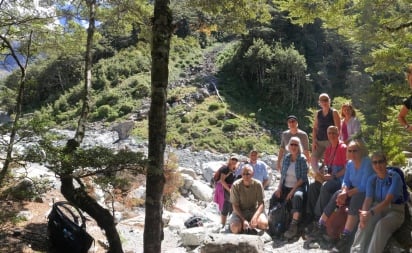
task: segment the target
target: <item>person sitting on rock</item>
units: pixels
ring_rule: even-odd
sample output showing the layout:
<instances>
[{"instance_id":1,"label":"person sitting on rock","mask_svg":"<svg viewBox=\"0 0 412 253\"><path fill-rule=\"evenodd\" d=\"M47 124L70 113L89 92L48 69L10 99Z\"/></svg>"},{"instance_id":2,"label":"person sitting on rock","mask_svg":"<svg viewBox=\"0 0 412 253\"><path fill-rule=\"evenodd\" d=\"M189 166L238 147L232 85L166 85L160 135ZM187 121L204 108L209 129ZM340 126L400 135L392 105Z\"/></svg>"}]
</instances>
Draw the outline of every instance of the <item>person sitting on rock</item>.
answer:
<instances>
[{"instance_id":1,"label":"person sitting on rock","mask_svg":"<svg viewBox=\"0 0 412 253\"><path fill-rule=\"evenodd\" d=\"M308 186L308 199L306 205L306 217L307 233L310 233L311 227L313 225L313 221L317 222L319 219L325 207L334 193L341 188L346 165L347 161L346 156L346 152L347 146L343 142L339 140L339 129L335 126L328 126L327 132L329 143L324 155L324 164L322 173L315 173L315 181Z\"/></svg>"},{"instance_id":2,"label":"person sitting on rock","mask_svg":"<svg viewBox=\"0 0 412 253\"><path fill-rule=\"evenodd\" d=\"M229 221L231 233L237 234L251 230L256 228L266 230L268 227L268 220L264 210L264 190L262 184L257 180L253 178L254 171L252 166L249 164L244 164L242 171L242 178L234 182L230 191L230 202L232 203L233 211Z\"/></svg>"},{"instance_id":3,"label":"person sitting on rock","mask_svg":"<svg viewBox=\"0 0 412 253\"><path fill-rule=\"evenodd\" d=\"M316 230L310 236L316 237L321 240L326 234L326 229L325 225L337 206L348 206L348 216L347 216L344 228L335 247L331 250L334 252L348 252L352 242L353 237L353 233L358 223L358 214L359 210L362 206L365 196L366 183L369 177L374 173L367 149L364 143L360 140L354 140L349 142L347 149L347 156L348 160L344 177L341 189L336 192L335 193L325 208L319 221Z\"/></svg>"},{"instance_id":4,"label":"person sitting on rock","mask_svg":"<svg viewBox=\"0 0 412 253\"><path fill-rule=\"evenodd\" d=\"M308 179L307 175L308 171L308 166L306 157L302 153L303 149L299 137L291 137L286 148L288 152L284 157L281 169L281 178L277 189L272 196L269 209L276 205L276 203L287 201L291 201L292 205L291 212L292 216L292 220L287 231L285 232L284 236L289 239L297 235L298 231L298 225L304 206L304 197L306 193Z\"/></svg>"},{"instance_id":5,"label":"person sitting on rock","mask_svg":"<svg viewBox=\"0 0 412 253\"><path fill-rule=\"evenodd\" d=\"M388 241L391 236L403 223L405 216L405 201L403 197L403 182L401 177L397 172L390 173L387 169L387 159L385 154L381 152L375 152L371 158L373 168L376 174L369 177L366 186L366 196L359 214L360 221L350 253L378 253L383 252Z\"/></svg>"}]
</instances>

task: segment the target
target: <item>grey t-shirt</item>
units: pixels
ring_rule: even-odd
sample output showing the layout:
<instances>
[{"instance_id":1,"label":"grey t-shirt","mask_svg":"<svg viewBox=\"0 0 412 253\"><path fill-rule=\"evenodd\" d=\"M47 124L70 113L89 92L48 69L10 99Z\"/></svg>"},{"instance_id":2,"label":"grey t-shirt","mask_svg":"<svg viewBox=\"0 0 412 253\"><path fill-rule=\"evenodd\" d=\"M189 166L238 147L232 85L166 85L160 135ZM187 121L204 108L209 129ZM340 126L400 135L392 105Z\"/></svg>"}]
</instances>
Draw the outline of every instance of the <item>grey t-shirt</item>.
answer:
<instances>
[{"instance_id":1,"label":"grey t-shirt","mask_svg":"<svg viewBox=\"0 0 412 253\"><path fill-rule=\"evenodd\" d=\"M301 142L303 150L304 151L309 151L309 142L307 133L302 130L298 129L297 133L296 134L292 134L289 130L284 131L281 136L281 142L280 146L285 149L286 146L289 142L290 138L295 136L299 138Z\"/></svg>"}]
</instances>

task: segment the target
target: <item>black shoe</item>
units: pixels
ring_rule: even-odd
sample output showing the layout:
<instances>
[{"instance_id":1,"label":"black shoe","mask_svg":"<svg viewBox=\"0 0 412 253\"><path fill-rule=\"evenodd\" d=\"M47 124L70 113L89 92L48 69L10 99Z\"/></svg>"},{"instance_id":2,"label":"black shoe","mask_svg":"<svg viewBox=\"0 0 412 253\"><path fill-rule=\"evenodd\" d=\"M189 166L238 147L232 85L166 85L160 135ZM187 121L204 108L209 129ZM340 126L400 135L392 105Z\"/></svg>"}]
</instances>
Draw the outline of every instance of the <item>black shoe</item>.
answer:
<instances>
[{"instance_id":1,"label":"black shoe","mask_svg":"<svg viewBox=\"0 0 412 253\"><path fill-rule=\"evenodd\" d=\"M342 233L336 245L332 250L332 252L341 253L345 253L349 252L351 245L351 236L350 234Z\"/></svg>"},{"instance_id":2,"label":"black shoe","mask_svg":"<svg viewBox=\"0 0 412 253\"><path fill-rule=\"evenodd\" d=\"M326 233L326 229L325 225L319 224L317 224L314 228L311 233L307 235L307 237L313 240L320 241L324 240L323 239L323 237Z\"/></svg>"},{"instance_id":3,"label":"black shoe","mask_svg":"<svg viewBox=\"0 0 412 253\"><path fill-rule=\"evenodd\" d=\"M313 221L313 222L308 223L308 224L304 229L304 231L306 235L310 235L313 231L314 233L314 231L318 225L318 222Z\"/></svg>"}]
</instances>

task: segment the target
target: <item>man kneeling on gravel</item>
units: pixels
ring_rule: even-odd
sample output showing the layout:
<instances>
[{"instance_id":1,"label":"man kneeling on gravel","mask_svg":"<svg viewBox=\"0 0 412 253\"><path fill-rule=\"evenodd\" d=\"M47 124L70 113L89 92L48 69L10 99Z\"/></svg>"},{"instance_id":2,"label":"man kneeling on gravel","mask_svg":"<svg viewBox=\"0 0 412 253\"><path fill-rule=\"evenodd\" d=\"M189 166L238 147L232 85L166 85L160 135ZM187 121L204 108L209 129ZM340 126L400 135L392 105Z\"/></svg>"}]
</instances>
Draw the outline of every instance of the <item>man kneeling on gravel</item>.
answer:
<instances>
[{"instance_id":1,"label":"man kneeling on gravel","mask_svg":"<svg viewBox=\"0 0 412 253\"><path fill-rule=\"evenodd\" d=\"M233 212L229 220L231 232L235 234L243 233L256 233L255 228L266 230L268 227L268 220L266 215L264 212L264 190L262 184L257 180L253 178L253 167L249 164L244 164L242 171L242 178L234 182L231 188L230 194L230 198L233 208Z\"/></svg>"}]
</instances>

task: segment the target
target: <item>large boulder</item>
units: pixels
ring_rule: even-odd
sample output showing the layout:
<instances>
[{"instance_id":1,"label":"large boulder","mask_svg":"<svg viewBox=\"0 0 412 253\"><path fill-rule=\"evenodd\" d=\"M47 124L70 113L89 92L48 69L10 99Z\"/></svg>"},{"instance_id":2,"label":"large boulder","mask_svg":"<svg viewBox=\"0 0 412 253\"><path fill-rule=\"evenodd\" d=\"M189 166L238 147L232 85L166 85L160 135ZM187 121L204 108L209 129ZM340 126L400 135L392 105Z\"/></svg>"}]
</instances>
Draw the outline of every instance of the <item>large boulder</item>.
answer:
<instances>
[{"instance_id":1,"label":"large boulder","mask_svg":"<svg viewBox=\"0 0 412 253\"><path fill-rule=\"evenodd\" d=\"M208 162L203 164L203 168L202 173L203 171L203 176L206 182L212 183L212 180L215 172L221 167L225 164L225 161L211 161L213 162Z\"/></svg>"},{"instance_id":2,"label":"large boulder","mask_svg":"<svg viewBox=\"0 0 412 253\"><path fill-rule=\"evenodd\" d=\"M128 138L130 135L134 127L134 121L124 121L126 122L122 122L112 127L112 130L117 132L119 140L123 140Z\"/></svg>"},{"instance_id":3,"label":"large boulder","mask_svg":"<svg viewBox=\"0 0 412 253\"><path fill-rule=\"evenodd\" d=\"M225 252L248 253L264 253L264 243L262 239L258 236L252 235L248 235L240 234L242 235L230 234L209 234L200 247L200 253L218 253Z\"/></svg>"},{"instance_id":4,"label":"large boulder","mask_svg":"<svg viewBox=\"0 0 412 253\"><path fill-rule=\"evenodd\" d=\"M190 190L197 199L208 202L212 200L213 194L213 189L208 185L198 180L195 180L191 186Z\"/></svg>"}]
</instances>

